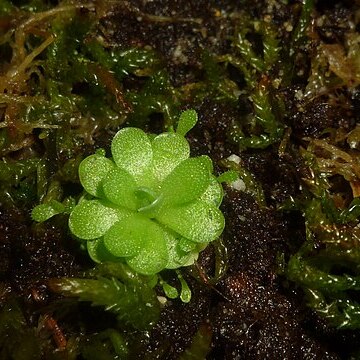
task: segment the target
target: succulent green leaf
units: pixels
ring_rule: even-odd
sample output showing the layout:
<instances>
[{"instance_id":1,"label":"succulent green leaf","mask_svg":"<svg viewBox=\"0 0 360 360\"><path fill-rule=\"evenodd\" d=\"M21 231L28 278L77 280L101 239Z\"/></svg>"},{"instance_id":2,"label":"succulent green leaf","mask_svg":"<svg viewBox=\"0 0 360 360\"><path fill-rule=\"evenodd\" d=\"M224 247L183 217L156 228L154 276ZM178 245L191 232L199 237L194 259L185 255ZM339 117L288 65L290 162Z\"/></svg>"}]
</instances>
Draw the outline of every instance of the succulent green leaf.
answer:
<instances>
[{"instance_id":1,"label":"succulent green leaf","mask_svg":"<svg viewBox=\"0 0 360 360\"><path fill-rule=\"evenodd\" d=\"M171 204L172 206L189 202L199 198L204 193L210 182L210 174L208 166L208 161L206 157L198 157L196 158L190 158L183 161L166 177L161 186L161 192L164 198L164 203L167 205Z\"/></svg>"},{"instance_id":2,"label":"succulent green leaf","mask_svg":"<svg viewBox=\"0 0 360 360\"><path fill-rule=\"evenodd\" d=\"M120 130L115 136L112 142L111 147L113 158L116 164L134 176L136 179L149 168L152 162L152 147L148 137L142 129L128 127Z\"/></svg>"},{"instance_id":3,"label":"succulent green leaf","mask_svg":"<svg viewBox=\"0 0 360 360\"><path fill-rule=\"evenodd\" d=\"M174 299L178 297L178 292L176 288L172 286L165 282L161 282L163 283L161 284L163 288L164 292L167 298Z\"/></svg>"},{"instance_id":4,"label":"succulent green leaf","mask_svg":"<svg viewBox=\"0 0 360 360\"><path fill-rule=\"evenodd\" d=\"M128 265L136 271L142 274L146 275L150 275L155 274L159 272L165 268L168 262L168 257L169 257L166 244L164 231L161 227L152 221L149 220L148 226L146 229L146 239L141 250L139 254L134 257L127 260Z\"/></svg>"},{"instance_id":5,"label":"succulent green leaf","mask_svg":"<svg viewBox=\"0 0 360 360\"><path fill-rule=\"evenodd\" d=\"M214 169L213 168L213 163L210 157L205 155L203 155L199 157L202 159L202 160L205 166L206 165L207 167L209 172L212 173Z\"/></svg>"},{"instance_id":6,"label":"succulent green leaf","mask_svg":"<svg viewBox=\"0 0 360 360\"><path fill-rule=\"evenodd\" d=\"M180 298L184 303L188 303L191 299L191 291L187 283L184 279L180 273L178 273L178 278L181 284L181 287Z\"/></svg>"},{"instance_id":7,"label":"succulent green leaf","mask_svg":"<svg viewBox=\"0 0 360 360\"><path fill-rule=\"evenodd\" d=\"M167 269L175 269L184 266L192 265L198 256L198 252L187 251L182 249L179 245L182 240L182 236L174 232L167 228L165 232L165 237L169 258L168 262L166 266ZM196 243L192 243L196 245Z\"/></svg>"},{"instance_id":8,"label":"succulent green leaf","mask_svg":"<svg viewBox=\"0 0 360 360\"><path fill-rule=\"evenodd\" d=\"M113 203L132 210L136 210L137 201L134 193L137 187L135 180L128 172L123 169L117 167L110 171L109 171L103 181L103 191L106 197Z\"/></svg>"},{"instance_id":9,"label":"succulent green leaf","mask_svg":"<svg viewBox=\"0 0 360 360\"><path fill-rule=\"evenodd\" d=\"M185 238L181 238L178 244L178 247L185 252L189 252L195 250L197 247L198 243L197 243Z\"/></svg>"},{"instance_id":10,"label":"succulent green leaf","mask_svg":"<svg viewBox=\"0 0 360 360\"><path fill-rule=\"evenodd\" d=\"M79 175L80 181L85 190L90 194L97 197L102 197L102 189L101 185L104 178L109 171L114 168L114 163L107 158L99 154L95 154L89 156L82 161L79 166Z\"/></svg>"},{"instance_id":11,"label":"succulent green leaf","mask_svg":"<svg viewBox=\"0 0 360 360\"><path fill-rule=\"evenodd\" d=\"M231 183L239 179L239 175L237 171L233 170L228 170L220 175L217 180L220 184L222 182Z\"/></svg>"},{"instance_id":12,"label":"succulent green leaf","mask_svg":"<svg viewBox=\"0 0 360 360\"><path fill-rule=\"evenodd\" d=\"M190 153L190 148L188 143L186 139L182 136L178 134L174 133L163 133L154 138L152 142L153 154L153 173L158 181L162 181L166 176L170 174L173 169L182 161L188 158Z\"/></svg>"},{"instance_id":13,"label":"succulent green leaf","mask_svg":"<svg viewBox=\"0 0 360 360\"><path fill-rule=\"evenodd\" d=\"M87 241L86 243L87 245L87 249L90 257L93 261L97 263L108 262L114 262L119 261L119 258L114 256L109 252L105 246L103 241L103 237L100 237L102 238Z\"/></svg>"},{"instance_id":14,"label":"succulent green leaf","mask_svg":"<svg viewBox=\"0 0 360 360\"><path fill-rule=\"evenodd\" d=\"M104 244L108 251L115 256L120 257L131 257L137 255L152 235L153 235L151 230L153 227L151 220L139 214L134 213L130 216L116 223L108 230L104 236Z\"/></svg>"},{"instance_id":15,"label":"succulent green leaf","mask_svg":"<svg viewBox=\"0 0 360 360\"><path fill-rule=\"evenodd\" d=\"M135 194L139 205L138 210L140 212L146 212L149 210L151 211L152 208L157 206L156 203L158 202L159 198L159 194L150 188L145 186L140 186L135 190Z\"/></svg>"},{"instance_id":16,"label":"succulent green leaf","mask_svg":"<svg viewBox=\"0 0 360 360\"><path fill-rule=\"evenodd\" d=\"M115 223L128 215L128 211L125 209L113 208L110 203L102 200L83 200L77 205L75 207L69 217L69 227L73 234L78 237L85 240L90 240L98 238L104 235L107 230Z\"/></svg>"},{"instance_id":17,"label":"succulent green leaf","mask_svg":"<svg viewBox=\"0 0 360 360\"><path fill-rule=\"evenodd\" d=\"M33 220L39 222L43 222L47 220L53 216L65 212L66 208L63 204L55 200L53 200L48 203L37 205L32 211L31 215Z\"/></svg>"},{"instance_id":18,"label":"succulent green leaf","mask_svg":"<svg viewBox=\"0 0 360 360\"><path fill-rule=\"evenodd\" d=\"M218 181L215 176L211 175L210 178L210 183L205 192L201 195L200 199L205 202L216 206L219 207L222 201L223 197L223 189L219 182Z\"/></svg>"},{"instance_id":19,"label":"succulent green leaf","mask_svg":"<svg viewBox=\"0 0 360 360\"><path fill-rule=\"evenodd\" d=\"M186 204L180 206L167 208L158 215L157 219L163 224L182 235L184 237L198 243L207 243L217 238L223 230L225 225L225 221L222 213L216 206L202 201L197 201L197 202Z\"/></svg>"},{"instance_id":20,"label":"succulent green leaf","mask_svg":"<svg viewBox=\"0 0 360 360\"><path fill-rule=\"evenodd\" d=\"M64 206L64 210L63 212L67 214L70 214L75 206L76 206L76 202L74 198L70 196L70 197L65 198L62 204Z\"/></svg>"},{"instance_id":21,"label":"succulent green leaf","mask_svg":"<svg viewBox=\"0 0 360 360\"><path fill-rule=\"evenodd\" d=\"M181 113L176 132L180 135L185 136L187 133L189 131L194 127L198 120L198 117L196 111L191 109L192 110L187 110Z\"/></svg>"}]
</instances>

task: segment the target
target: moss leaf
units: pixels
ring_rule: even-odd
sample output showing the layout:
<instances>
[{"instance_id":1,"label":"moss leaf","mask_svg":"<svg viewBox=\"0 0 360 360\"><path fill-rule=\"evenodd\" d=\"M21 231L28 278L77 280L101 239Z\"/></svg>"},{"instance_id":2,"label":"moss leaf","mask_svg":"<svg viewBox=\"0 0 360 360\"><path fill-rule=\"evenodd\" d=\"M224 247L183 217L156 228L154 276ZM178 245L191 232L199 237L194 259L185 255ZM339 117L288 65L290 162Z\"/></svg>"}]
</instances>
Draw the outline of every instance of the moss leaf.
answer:
<instances>
[{"instance_id":1,"label":"moss leaf","mask_svg":"<svg viewBox=\"0 0 360 360\"><path fill-rule=\"evenodd\" d=\"M54 279L50 281L50 286L53 291L60 293L66 296L78 297L81 301L90 301L95 305L104 306L106 310L110 311L116 314L121 321L138 329L150 329L158 319L160 310L158 301L155 293L147 284L142 282L134 283L123 283L114 278L109 279L103 277L98 279L84 279L70 278Z\"/></svg>"}]
</instances>

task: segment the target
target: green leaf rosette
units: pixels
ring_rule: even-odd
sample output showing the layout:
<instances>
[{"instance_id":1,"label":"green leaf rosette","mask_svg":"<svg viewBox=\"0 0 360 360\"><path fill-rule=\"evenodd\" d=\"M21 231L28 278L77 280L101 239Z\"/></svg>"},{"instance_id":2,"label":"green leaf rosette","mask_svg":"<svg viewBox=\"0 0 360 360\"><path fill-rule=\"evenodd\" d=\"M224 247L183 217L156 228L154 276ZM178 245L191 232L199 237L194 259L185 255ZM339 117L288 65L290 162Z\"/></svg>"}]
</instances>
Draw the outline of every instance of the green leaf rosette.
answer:
<instances>
[{"instance_id":1,"label":"green leaf rosette","mask_svg":"<svg viewBox=\"0 0 360 360\"><path fill-rule=\"evenodd\" d=\"M124 261L137 272L147 275L155 274L164 269L173 269L191 264L197 259L199 252L220 235L224 227L224 218L219 208L223 194L222 188L212 173L212 162L208 156L190 157L190 147L184 136L195 124L197 120L196 111L190 110L182 113L176 132L163 133L155 137L149 136L139 128L123 128L115 135L111 146L112 158L110 159L99 153L89 156L82 161L79 168L79 177L82 185L88 194L73 208L69 220L69 227L74 235L88 242L87 248L92 259L97 262L120 260Z\"/></svg>"}]
</instances>

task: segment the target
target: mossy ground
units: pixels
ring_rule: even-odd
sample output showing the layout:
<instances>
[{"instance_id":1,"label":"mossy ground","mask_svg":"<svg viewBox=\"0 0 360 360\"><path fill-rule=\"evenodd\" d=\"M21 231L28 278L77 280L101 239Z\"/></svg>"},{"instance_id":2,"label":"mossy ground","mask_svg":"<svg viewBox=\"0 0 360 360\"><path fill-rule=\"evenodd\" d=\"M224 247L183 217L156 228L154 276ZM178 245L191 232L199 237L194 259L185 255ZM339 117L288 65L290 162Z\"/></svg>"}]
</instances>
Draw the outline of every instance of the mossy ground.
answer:
<instances>
[{"instance_id":1,"label":"mossy ground","mask_svg":"<svg viewBox=\"0 0 360 360\"><path fill-rule=\"evenodd\" d=\"M0 355L5 359L15 355L17 359L37 358L82 359L124 357L154 359L176 359L183 355L211 359L345 359L360 354L358 320L353 313L349 329L337 329L347 308L337 300L360 301L357 288L319 294L317 279L305 286L300 277L289 276L287 265L292 256L299 255L311 269L321 269L337 276L358 276L358 205L348 207L359 195L359 63L359 4L355 1L305 1L304 11L301 1L167 1L83 2L1 1L0 166L0 298L3 309L0 315ZM80 161L100 147L109 152L112 137L122 125L136 126L153 133L160 133L175 125L179 112L190 107L199 113L199 123L188 135L192 156L207 155L213 159L218 174L230 167L238 170L246 186L239 190L227 187L222 209L226 218L226 228L221 241L205 249L196 266L184 268L182 274L192 289L192 302L168 301L152 331L138 331L103 310L72 298L64 298L57 294L59 277L112 277L116 271L108 269L91 270L93 264L79 244L69 233L65 215L38 226L31 221L30 211L37 203L81 196L77 171ZM325 297L324 303L337 311L324 313L324 304L309 297L308 289ZM178 279L171 271L161 275L171 284L178 286ZM233 154L240 158L240 167L224 160ZM132 275L121 273L123 283L132 280ZM128 351L121 341L128 341Z\"/></svg>"}]
</instances>

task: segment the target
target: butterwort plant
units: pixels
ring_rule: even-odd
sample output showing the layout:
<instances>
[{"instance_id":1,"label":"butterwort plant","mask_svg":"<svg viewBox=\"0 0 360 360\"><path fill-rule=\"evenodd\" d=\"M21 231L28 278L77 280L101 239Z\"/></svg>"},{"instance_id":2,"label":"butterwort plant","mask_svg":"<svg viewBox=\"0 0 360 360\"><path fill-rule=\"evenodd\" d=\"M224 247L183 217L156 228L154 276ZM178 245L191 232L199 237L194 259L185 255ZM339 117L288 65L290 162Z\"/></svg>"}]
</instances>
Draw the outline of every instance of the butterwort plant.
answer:
<instances>
[{"instance_id":1,"label":"butterwort plant","mask_svg":"<svg viewBox=\"0 0 360 360\"><path fill-rule=\"evenodd\" d=\"M85 191L78 203L69 210L69 228L76 237L85 240L90 257L96 262L117 261L124 261L136 272L146 275L154 275L165 269L174 269L193 264L202 250L223 232L225 220L219 208L223 195L223 190L217 179L213 174L213 164L208 156L190 157L190 146L184 135L197 123L197 113L193 110L186 110L181 115L176 130L163 133L159 135L149 134L138 128L130 127L124 128L117 132L111 143L111 158L107 158L104 151L100 151L84 159L79 165L79 179ZM42 221L61 211L61 202L55 205L43 204L34 208L32 215L35 220Z\"/></svg>"}]
</instances>

